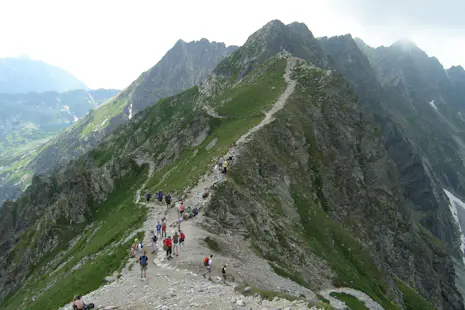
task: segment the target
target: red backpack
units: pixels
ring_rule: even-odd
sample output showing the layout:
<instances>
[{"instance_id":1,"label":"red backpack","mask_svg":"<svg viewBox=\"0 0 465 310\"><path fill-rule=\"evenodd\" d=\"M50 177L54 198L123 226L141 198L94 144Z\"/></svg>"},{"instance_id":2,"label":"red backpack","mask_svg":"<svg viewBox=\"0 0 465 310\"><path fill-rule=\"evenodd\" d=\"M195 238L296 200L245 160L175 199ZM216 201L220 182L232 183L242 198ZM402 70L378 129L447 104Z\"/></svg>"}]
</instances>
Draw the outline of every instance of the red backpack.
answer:
<instances>
[{"instance_id":1,"label":"red backpack","mask_svg":"<svg viewBox=\"0 0 465 310\"><path fill-rule=\"evenodd\" d=\"M180 235L180 239L184 240L185 238L185 236L183 232L181 232Z\"/></svg>"},{"instance_id":2,"label":"red backpack","mask_svg":"<svg viewBox=\"0 0 465 310\"><path fill-rule=\"evenodd\" d=\"M207 255L204 259L204 266L208 266L209 258Z\"/></svg>"}]
</instances>

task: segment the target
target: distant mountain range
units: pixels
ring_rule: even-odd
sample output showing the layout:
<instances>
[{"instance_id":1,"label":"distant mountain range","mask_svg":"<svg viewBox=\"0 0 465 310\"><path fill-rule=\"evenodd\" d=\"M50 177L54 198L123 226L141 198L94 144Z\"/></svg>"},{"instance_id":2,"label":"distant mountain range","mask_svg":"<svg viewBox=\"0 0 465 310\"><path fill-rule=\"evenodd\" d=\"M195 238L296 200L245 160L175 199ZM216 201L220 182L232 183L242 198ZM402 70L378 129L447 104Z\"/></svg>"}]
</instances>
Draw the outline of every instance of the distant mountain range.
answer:
<instances>
[{"instance_id":1,"label":"distant mountain range","mask_svg":"<svg viewBox=\"0 0 465 310\"><path fill-rule=\"evenodd\" d=\"M83 89L87 90L88 88L84 83L68 72L63 69L42 62L23 57L21 58L8 58L0 59L0 93L16 93L39 92L55 91L60 92L77 89Z\"/></svg>"}]
</instances>

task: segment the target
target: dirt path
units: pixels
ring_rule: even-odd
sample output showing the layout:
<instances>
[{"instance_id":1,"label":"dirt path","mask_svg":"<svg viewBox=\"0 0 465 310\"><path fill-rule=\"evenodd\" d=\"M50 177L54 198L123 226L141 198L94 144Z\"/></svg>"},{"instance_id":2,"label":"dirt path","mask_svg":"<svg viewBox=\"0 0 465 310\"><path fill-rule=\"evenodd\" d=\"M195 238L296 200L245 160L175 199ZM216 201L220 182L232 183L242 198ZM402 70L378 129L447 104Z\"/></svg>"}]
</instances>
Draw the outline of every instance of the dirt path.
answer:
<instances>
[{"instance_id":1,"label":"dirt path","mask_svg":"<svg viewBox=\"0 0 465 310\"><path fill-rule=\"evenodd\" d=\"M367 308L371 310L384 310L384 308L376 302L372 300L370 296L360 291L354 289L348 288L336 288L334 289L330 289L319 292L323 297L330 301L331 305L336 309L346 309L345 303L331 296L330 293L342 293L354 296L359 300L364 303Z\"/></svg>"},{"instance_id":2,"label":"dirt path","mask_svg":"<svg viewBox=\"0 0 465 310\"><path fill-rule=\"evenodd\" d=\"M183 201L186 206L197 206L201 211L198 216L182 223L181 228L186 236L185 247L180 248L179 256L167 261L160 241L157 246L157 251L152 255L150 245L150 233L162 217L166 215L168 224L175 223L178 216L177 205L170 209L158 202L140 202L141 194L154 171L154 164L145 158L137 159L139 164L149 164L148 180L135 192L135 202L148 207L148 216L141 229L134 232L127 238L127 242L139 231L145 231L144 245L149 257L149 263L146 279L140 279L140 268L135 259L129 259L127 264L117 279L83 297L85 301L103 305L109 309L223 309L274 309L278 308L301 309L308 309L308 300L316 301L316 294L286 278L279 277L266 261L256 256L250 249L249 245L241 237L230 234L215 237L202 228L202 222L206 220L203 216L202 210L209 202L211 196L203 200L202 195L205 188L213 189L215 183L224 181L225 176L216 171L210 172L201 178L196 186L189 191ZM264 300L259 297L244 297L236 291L234 282L223 285L220 271L222 264L228 264L228 269L238 282L244 279L252 279L271 291L286 292L296 295L303 294L308 299L292 302L282 299ZM237 140L234 155L239 154L242 148L254 133L274 120L273 115L283 108L287 100L294 90L297 83L291 78L291 73L298 60L290 56L287 60L287 65L284 77L286 84L286 89L269 111L265 112L265 118ZM205 271L202 262L205 256L213 252L202 240L207 236L214 237L225 246L221 254L214 252L212 282L200 275ZM168 227L167 233L172 236L177 225Z\"/></svg>"}]
</instances>

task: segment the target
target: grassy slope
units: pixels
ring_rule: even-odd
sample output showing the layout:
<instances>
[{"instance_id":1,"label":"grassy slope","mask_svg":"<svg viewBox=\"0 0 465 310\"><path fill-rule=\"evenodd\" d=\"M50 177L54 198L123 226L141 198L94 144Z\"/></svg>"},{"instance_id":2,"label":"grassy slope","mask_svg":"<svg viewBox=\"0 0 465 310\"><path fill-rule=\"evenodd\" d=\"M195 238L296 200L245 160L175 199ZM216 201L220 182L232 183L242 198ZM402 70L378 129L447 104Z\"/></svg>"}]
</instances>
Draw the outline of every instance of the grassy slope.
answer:
<instances>
[{"instance_id":1,"label":"grassy slope","mask_svg":"<svg viewBox=\"0 0 465 310\"><path fill-rule=\"evenodd\" d=\"M263 119L263 111L271 107L285 88L283 75L286 67L286 59L274 59L255 70L260 74L250 74L241 83L217 97L214 101L209 103L224 119L211 119L209 135L199 146L185 149L178 160L156 172L149 183L149 187L154 190L161 188L167 191L178 191L196 182L206 171L212 167L212 161L225 154L229 145L234 142L243 134ZM206 146L217 138L217 142L213 148L207 150Z\"/></svg>"},{"instance_id":2,"label":"grassy slope","mask_svg":"<svg viewBox=\"0 0 465 310\"><path fill-rule=\"evenodd\" d=\"M80 227L68 232L74 237L82 232L83 236L72 248L68 248L67 240L63 242L62 247L45 257L28 276L33 279L14 294L9 296L2 305L2 309L51 309L59 307L70 300L74 294L78 293L83 295L97 288L104 283L104 278L121 267L127 257L130 244L114 244L124 239L128 232L137 228L145 221L146 210L133 203L133 195L135 191L144 181L145 175L142 170L140 175L119 182L113 194L100 206L96 209L92 225L86 228ZM73 272L72 268L81 262L83 267ZM33 296L38 296L36 302L28 304ZM82 258L95 256L83 264ZM41 295L38 294L47 286L51 287ZM70 235L62 236L63 241L69 239ZM56 273L50 273L60 267ZM114 245L110 248L106 248L110 245Z\"/></svg>"},{"instance_id":3,"label":"grassy slope","mask_svg":"<svg viewBox=\"0 0 465 310\"><path fill-rule=\"evenodd\" d=\"M347 294L342 293L338 293L332 292L334 293L330 293L331 296L345 302L346 306L351 310L368 310L364 303L360 302L357 298Z\"/></svg>"},{"instance_id":4,"label":"grassy slope","mask_svg":"<svg viewBox=\"0 0 465 310\"><path fill-rule=\"evenodd\" d=\"M15 309L27 307L29 309L48 309L60 306L70 300L75 293L86 294L102 285L104 277L121 267L128 253L129 244L116 245L109 250L108 246L124 238L124 236L142 224L146 215L145 208L138 208L132 201L135 190L143 183L145 176L142 176L120 182L112 195L97 211L94 224L70 232L64 239L68 240L80 231L85 235L72 248L66 249L67 243L43 259L29 275L32 280L14 294L9 296L2 305L2 309ZM263 118L262 110L270 108L280 95L285 86L283 77L286 61L274 59L257 70L258 74L249 76L254 80L249 84L242 84L226 91L209 104L216 107L219 114L224 115L225 119L212 119L210 135L198 148L184 150L175 163L158 171L151 180L152 186L160 182L159 178L171 169L171 174L162 182L171 189L182 189L198 178L208 169L210 160L216 156L225 153L228 145L234 141ZM199 90L195 87L176 96L167 98L145 111L145 117L138 126L148 126L151 135L158 135L175 121L187 125L194 116L193 105ZM126 146L129 140L132 140L133 130L121 130L111 142L92 151L93 158L101 165L108 161L114 154L113 150ZM101 254L83 264L79 270L71 271L83 258ZM205 151L205 145L217 137L218 143L209 151ZM185 165L190 167L189 178L183 178L186 174L184 169L174 170ZM30 303L32 296L38 297L34 303ZM39 295L49 285L49 290ZM50 274L55 269L59 269L56 273ZM27 246L19 244L18 248ZM159 120L160 114L165 117ZM159 153L165 149L160 148Z\"/></svg>"}]
</instances>

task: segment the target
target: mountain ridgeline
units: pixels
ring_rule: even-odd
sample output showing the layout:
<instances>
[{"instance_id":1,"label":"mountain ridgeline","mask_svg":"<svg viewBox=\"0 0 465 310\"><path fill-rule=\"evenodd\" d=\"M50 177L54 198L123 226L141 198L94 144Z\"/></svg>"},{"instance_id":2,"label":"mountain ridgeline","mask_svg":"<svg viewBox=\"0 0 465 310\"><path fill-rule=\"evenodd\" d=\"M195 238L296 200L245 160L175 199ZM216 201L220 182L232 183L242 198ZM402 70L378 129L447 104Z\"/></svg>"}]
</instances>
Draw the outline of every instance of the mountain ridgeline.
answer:
<instances>
[{"instance_id":1,"label":"mountain ridgeline","mask_svg":"<svg viewBox=\"0 0 465 310\"><path fill-rule=\"evenodd\" d=\"M8 58L0 59L0 93L16 93L39 92L44 92L51 91L62 92L79 89L89 89L86 85L68 72L60 68L38 61L24 58Z\"/></svg>"},{"instance_id":2,"label":"mountain ridgeline","mask_svg":"<svg viewBox=\"0 0 465 310\"><path fill-rule=\"evenodd\" d=\"M84 294L99 287L106 276L118 270L125 264L129 239L147 217L147 210L134 201L134 193L143 184L150 191L162 189L182 198L218 161L230 144L237 142L237 151L225 181L215 185L205 212L205 226L213 235L232 234L249 242L256 253L271 264L277 272L314 291L333 286L351 287L366 293L385 309L463 309L462 287L463 253L460 249L461 231L444 190L465 199L462 128L464 70L459 66L445 71L438 62L407 41L375 49L349 36L316 39L304 24L272 21L250 36L246 43L237 49L204 40L188 43L178 42L156 66L144 74L113 100L94 111L59 137L30 164L28 169L50 173L34 176L32 183L16 201L6 201L0 212L0 294L2 309L46 309L61 306L77 291ZM275 103L282 105L267 123L245 138L240 138L264 119L263 111L275 109ZM53 170L46 159L64 164Z\"/></svg>"},{"instance_id":3,"label":"mountain ridgeline","mask_svg":"<svg viewBox=\"0 0 465 310\"><path fill-rule=\"evenodd\" d=\"M156 103L159 99L176 94L199 83L214 69L218 62L235 50L234 46L227 47L222 43L210 42L205 39L187 43L181 40L152 68L143 74L127 88L120 93L111 101L93 110L87 115L81 119L84 114L77 115L80 120L71 127L62 132L21 165L15 168L14 172L3 177L0 186L0 202L7 198L15 199L24 187L30 183L24 181L22 186L18 186L18 180L34 173L43 173L60 165L65 165L96 146L100 139L131 119L137 113L147 107ZM48 105L45 110L39 107L38 118L44 113L51 117ZM77 107L70 105L70 109L73 114ZM59 112L74 117L69 111ZM53 93L48 93L49 97L53 97ZM36 107L29 104L33 110Z\"/></svg>"}]
</instances>

